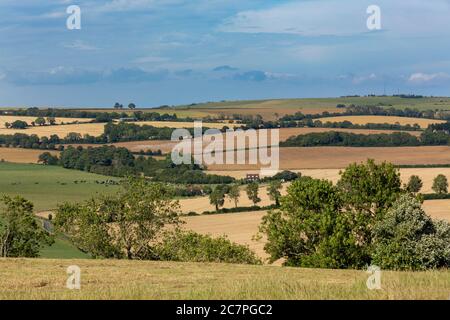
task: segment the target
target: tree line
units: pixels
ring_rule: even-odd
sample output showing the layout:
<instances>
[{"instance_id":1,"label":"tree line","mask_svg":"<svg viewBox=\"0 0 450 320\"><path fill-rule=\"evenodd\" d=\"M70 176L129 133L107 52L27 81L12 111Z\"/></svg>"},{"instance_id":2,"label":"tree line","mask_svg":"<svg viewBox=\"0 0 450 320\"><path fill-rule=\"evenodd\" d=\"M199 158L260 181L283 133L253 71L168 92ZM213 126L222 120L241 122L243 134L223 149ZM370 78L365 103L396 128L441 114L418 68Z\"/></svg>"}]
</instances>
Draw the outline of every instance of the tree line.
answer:
<instances>
[{"instance_id":1,"label":"tree line","mask_svg":"<svg viewBox=\"0 0 450 320\"><path fill-rule=\"evenodd\" d=\"M213 175L205 173L202 167L195 164L188 165L184 164L180 165L175 165L169 156L162 160L157 160L153 158L141 156L135 157L127 148L111 146L92 147L84 148L80 146L76 148L69 145L58 157L46 152L39 156L39 161L44 164L51 165L58 165L68 169L75 169L110 176L124 177L130 175L143 175L154 181L158 181L177 184L228 184L233 182L234 178L227 176Z\"/></svg>"},{"instance_id":2,"label":"tree line","mask_svg":"<svg viewBox=\"0 0 450 320\"><path fill-rule=\"evenodd\" d=\"M439 132L432 132L428 130L422 133L421 137L417 137L404 132L396 132L388 134L360 134L345 132L339 132L333 131L317 133L309 133L292 137L280 143L280 147L303 147L326 146L370 147L389 147L412 146L423 146L446 145L450 145L450 135Z\"/></svg>"}]
</instances>

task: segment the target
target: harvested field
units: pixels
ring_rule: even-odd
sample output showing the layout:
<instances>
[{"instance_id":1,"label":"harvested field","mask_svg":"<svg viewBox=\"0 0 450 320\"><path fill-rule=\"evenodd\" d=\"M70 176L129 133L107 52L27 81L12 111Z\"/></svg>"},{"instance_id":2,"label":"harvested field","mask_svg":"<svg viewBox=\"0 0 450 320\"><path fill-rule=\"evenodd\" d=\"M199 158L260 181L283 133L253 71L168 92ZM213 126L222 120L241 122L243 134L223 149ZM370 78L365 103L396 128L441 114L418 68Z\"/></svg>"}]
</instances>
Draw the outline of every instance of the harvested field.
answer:
<instances>
[{"instance_id":1,"label":"harvested field","mask_svg":"<svg viewBox=\"0 0 450 320\"><path fill-rule=\"evenodd\" d=\"M214 205L211 205L209 201L209 197L205 196L206 197L198 197L194 198L182 199L178 202L180 202L182 212L187 213L192 211L200 214L205 211L214 211L215 209ZM267 206L273 204L273 201L270 200L267 194L267 186L261 186L259 192L259 197L262 201L257 204L260 206ZM241 194L238 205L244 207L249 207L253 205L253 204L248 198L244 188L241 188ZM231 200L227 198L223 207L226 208L232 208L236 205ZM282 191L284 192L285 187Z\"/></svg>"},{"instance_id":2,"label":"harvested field","mask_svg":"<svg viewBox=\"0 0 450 320\"><path fill-rule=\"evenodd\" d=\"M55 126L30 127L26 129L5 129L7 128L0 129L0 134L6 134L23 133L29 135L35 134L41 137L45 136L48 137L52 135L56 135L61 138L67 137L67 134L74 132L83 135L88 134L94 136L98 136L103 134L105 123L83 123L81 124L55 125Z\"/></svg>"},{"instance_id":3,"label":"harvested field","mask_svg":"<svg viewBox=\"0 0 450 320\"><path fill-rule=\"evenodd\" d=\"M344 116L340 117L330 117L317 119L324 123L329 122L338 122L349 121L355 124L363 125L370 123L385 124L383 123L394 124L398 123L401 125L411 125L418 124L422 128L427 128L429 124L438 123L444 123L444 120L440 120L417 118L398 117L392 116Z\"/></svg>"},{"instance_id":4,"label":"harvested field","mask_svg":"<svg viewBox=\"0 0 450 320\"><path fill-rule=\"evenodd\" d=\"M267 254L264 250L264 240L257 241L253 239L258 230L262 217L267 213L264 211L253 212L207 215L187 217L183 218L186 223L183 228L204 234L209 234L215 236L226 235L232 241L241 244L247 245L258 254L261 258L267 258ZM450 200L434 200L430 201L425 201L423 207L427 214L436 219L446 220L450 222Z\"/></svg>"},{"instance_id":5,"label":"harvested field","mask_svg":"<svg viewBox=\"0 0 450 320\"><path fill-rule=\"evenodd\" d=\"M143 121L141 122L129 122L134 124L143 125L148 125L153 126L159 128L167 127L172 128L193 128L195 123L191 122L161 121ZM214 122L210 123L208 122L204 122L202 123L203 127L218 129L222 129L225 126L229 126L227 127L231 128L238 125L234 124L219 122Z\"/></svg>"},{"instance_id":6,"label":"harvested field","mask_svg":"<svg viewBox=\"0 0 450 320\"><path fill-rule=\"evenodd\" d=\"M447 200L441 200L425 201L423 207L424 209L433 219L446 220L450 222L450 199L445 199Z\"/></svg>"},{"instance_id":7,"label":"harvested field","mask_svg":"<svg viewBox=\"0 0 450 320\"><path fill-rule=\"evenodd\" d=\"M264 249L264 240L254 240L253 237L257 233L262 217L267 213L264 211L258 211L256 212L249 212L234 214L228 214L210 215L186 217L182 219L187 223L182 227L202 234L209 234L215 237L225 235L233 242L240 244L247 245L261 258L267 258L268 256Z\"/></svg>"},{"instance_id":8,"label":"harvested field","mask_svg":"<svg viewBox=\"0 0 450 320\"><path fill-rule=\"evenodd\" d=\"M7 162L24 163L37 163L38 161L39 155L46 151L42 150L26 149L18 148L0 148L0 158ZM54 155L59 154L59 152L55 151L49 151Z\"/></svg>"},{"instance_id":9,"label":"harvested field","mask_svg":"<svg viewBox=\"0 0 450 320\"><path fill-rule=\"evenodd\" d=\"M8 116L0 115L0 129L3 129L7 127L5 127L5 123L10 123L10 124L17 120L21 120L27 122L28 124L29 125L37 119L37 117L23 116ZM75 123L73 122L85 123L89 122L93 119L85 118L55 118L56 124L59 125L62 123Z\"/></svg>"},{"instance_id":10,"label":"harvested field","mask_svg":"<svg viewBox=\"0 0 450 320\"><path fill-rule=\"evenodd\" d=\"M450 181L450 168L400 168L400 172L403 183L407 183L411 175L417 175L422 179L423 183L422 193L435 193L432 189L433 179L439 174L444 174ZM343 169L303 169L301 170L293 170L296 172L300 172L304 176L309 176L316 179L324 179L329 180L336 184L340 177L339 172ZM237 171L208 171L208 173L213 174L225 175L240 179L245 178L247 173L259 173L259 171L245 171L239 170Z\"/></svg>"},{"instance_id":11,"label":"harvested field","mask_svg":"<svg viewBox=\"0 0 450 320\"><path fill-rule=\"evenodd\" d=\"M400 165L433 164L450 164L450 147L446 146L426 146L422 147L330 147L309 147L303 148L299 147L287 148L280 148L280 168L284 170L309 169L336 169L343 168L354 162L364 162L369 158L379 161L385 161ZM207 167L213 171L257 170L259 165L239 165L211 165Z\"/></svg>"},{"instance_id":12,"label":"harvested field","mask_svg":"<svg viewBox=\"0 0 450 320\"><path fill-rule=\"evenodd\" d=\"M82 300L86 299L103 300L159 300L197 300L201 299L226 300L291 300L304 299L308 300L331 299L343 300L408 299L428 300L439 299L443 300L448 299L450 288L450 272L444 270L421 272L405 272L383 271L383 290L368 290L366 284L368 273L364 270L342 270L261 266L209 263L189 263L171 262L87 259L68 260L60 259L11 259L0 259L0 300L35 300L39 299L50 300ZM81 290L70 290L66 289L67 274L66 270L69 265L78 265L81 270Z\"/></svg>"},{"instance_id":13,"label":"harvested field","mask_svg":"<svg viewBox=\"0 0 450 320\"><path fill-rule=\"evenodd\" d=\"M376 130L354 129L325 128L324 128L279 128L279 134L280 142L286 141L288 138L299 135L318 132L327 132L332 131L345 132L349 132L359 134L375 134L382 133L389 134L398 131L390 130ZM113 145L120 147L124 147L128 149L133 152L138 152L141 150L160 150L164 153L168 153L172 151L172 149L178 142L174 142L165 140L148 140L144 141L137 141L116 143ZM416 136L420 136L421 132L419 131L406 131L410 134ZM205 146L208 142L205 142Z\"/></svg>"}]
</instances>

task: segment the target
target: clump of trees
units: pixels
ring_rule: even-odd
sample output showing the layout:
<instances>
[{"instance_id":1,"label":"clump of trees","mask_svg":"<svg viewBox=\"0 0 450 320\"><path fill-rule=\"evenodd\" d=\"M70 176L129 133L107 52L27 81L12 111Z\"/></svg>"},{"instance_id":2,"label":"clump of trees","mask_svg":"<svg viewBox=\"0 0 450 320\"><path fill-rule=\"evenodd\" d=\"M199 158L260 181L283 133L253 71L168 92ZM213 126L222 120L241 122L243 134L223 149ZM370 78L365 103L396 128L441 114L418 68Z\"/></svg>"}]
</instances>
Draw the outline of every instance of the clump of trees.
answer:
<instances>
[{"instance_id":1,"label":"clump of trees","mask_svg":"<svg viewBox=\"0 0 450 320\"><path fill-rule=\"evenodd\" d=\"M88 253L94 257L124 259L190 261L213 262L225 262L255 264L260 262L252 252L247 247L234 244L224 237L216 238L191 232L182 231L179 227L183 222L179 219L180 211L178 202L172 199L171 190L161 183L150 183L142 178L128 178L121 184L122 188L116 195L100 196L80 204L74 204L66 203L59 206L54 219L56 230L70 237L71 241L81 250Z\"/></svg>"},{"instance_id":2,"label":"clump of trees","mask_svg":"<svg viewBox=\"0 0 450 320\"><path fill-rule=\"evenodd\" d=\"M61 152L58 164L65 168L81 170L94 173L113 176L142 175L150 178L154 181L182 184L228 184L234 181L233 177L206 174L201 166L194 164L188 165L184 164L180 165L175 165L169 156L162 160L158 160L141 156L136 157L126 148L112 146L90 147L86 148L70 146ZM48 159L48 155L42 157Z\"/></svg>"},{"instance_id":3,"label":"clump of trees","mask_svg":"<svg viewBox=\"0 0 450 320\"><path fill-rule=\"evenodd\" d=\"M379 263L381 267L392 269L420 269L444 267L450 266L450 258L448 246L440 246L444 242L450 242L448 223L433 222L420 210L420 204L410 192L401 188L400 172L392 165L387 163L377 164L371 159L365 164L352 164L341 173L341 178L336 186L328 181L303 177L293 182L288 188L288 194L281 198L281 210L270 211L263 219L260 230L268 239L265 249L270 254L272 262L284 257L285 265L322 268L362 268L373 263ZM402 247L402 239L408 239L408 246ZM418 229L412 231L413 226Z\"/></svg>"},{"instance_id":4,"label":"clump of trees","mask_svg":"<svg viewBox=\"0 0 450 320\"><path fill-rule=\"evenodd\" d=\"M29 201L19 196L11 197L5 195L1 197L1 202L3 209L0 214L0 257L38 257L40 249L46 245L51 245L54 241L52 236L39 225L33 213L33 204Z\"/></svg>"}]
</instances>

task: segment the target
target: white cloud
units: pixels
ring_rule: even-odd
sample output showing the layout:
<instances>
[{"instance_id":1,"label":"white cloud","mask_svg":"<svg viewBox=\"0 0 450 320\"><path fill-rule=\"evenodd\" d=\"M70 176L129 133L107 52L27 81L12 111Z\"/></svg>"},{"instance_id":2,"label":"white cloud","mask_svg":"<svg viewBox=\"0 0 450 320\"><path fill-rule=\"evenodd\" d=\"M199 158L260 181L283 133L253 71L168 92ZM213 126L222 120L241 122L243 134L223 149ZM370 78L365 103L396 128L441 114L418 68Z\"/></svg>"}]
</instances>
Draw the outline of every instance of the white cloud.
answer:
<instances>
[{"instance_id":1,"label":"white cloud","mask_svg":"<svg viewBox=\"0 0 450 320\"><path fill-rule=\"evenodd\" d=\"M446 73L442 72L438 72L440 73L428 73L430 74L424 73L415 73L411 75L408 79L409 82L415 84L422 84L438 82L450 80L450 75Z\"/></svg>"},{"instance_id":2,"label":"white cloud","mask_svg":"<svg viewBox=\"0 0 450 320\"><path fill-rule=\"evenodd\" d=\"M373 4L373 0L318 0L316 1L304 1L278 5L268 9L242 11L224 21L218 30L226 32L257 33L274 33L295 34L305 36L324 36L328 35L341 36L355 35L369 32L366 23L369 16L366 12L368 6ZM381 7L381 29L389 34L415 37L420 36L450 35L450 20L448 16L450 12L450 2L446 0L431 0L427 1L417 0L378 0L376 4Z\"/></svg>"},{"instance_id":3,"label":"white cloud","mask_svg":"<svg viewBox=\"0 0 450 320\"><path fill-rule=\"evenodd\" d=\"M68 43L63 44L63 47L70 49L74 49L78 50L87 51L97 50L98 48L94 46L88 44L80 40L75 40L74 42Z\"/></svg>"}]
</instances>

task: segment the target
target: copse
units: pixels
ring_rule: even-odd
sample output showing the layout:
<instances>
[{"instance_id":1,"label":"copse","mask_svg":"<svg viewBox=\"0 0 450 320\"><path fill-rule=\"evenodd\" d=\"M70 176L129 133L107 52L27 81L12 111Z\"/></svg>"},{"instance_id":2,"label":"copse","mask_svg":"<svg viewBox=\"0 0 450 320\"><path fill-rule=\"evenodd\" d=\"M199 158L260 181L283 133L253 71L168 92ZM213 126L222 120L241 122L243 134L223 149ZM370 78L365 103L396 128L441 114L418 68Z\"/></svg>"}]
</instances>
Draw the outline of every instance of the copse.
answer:
<instances>
[{"instance_id":1,"label":"copse","mask_svg":"<svg viewBox=\"0 0 450 320\"><path fill-rule=\"evenodd\" d=\"M284 258L286 265L295 266L330 268L362 268L371 263L373 247L373 227L377 222L381 221L403 191L401 187L400 172L391 164L386 163L376 164L372 159L364 164L353 164L347 167L341 174L341 178L335 187L331 182L304 177L294 181L288 189L287 195L281 198L281 205L280 210L271 211L264 217L260 230L268 239L265 249L271 256L271 261Z\"/></svg>"}]
</instances>

